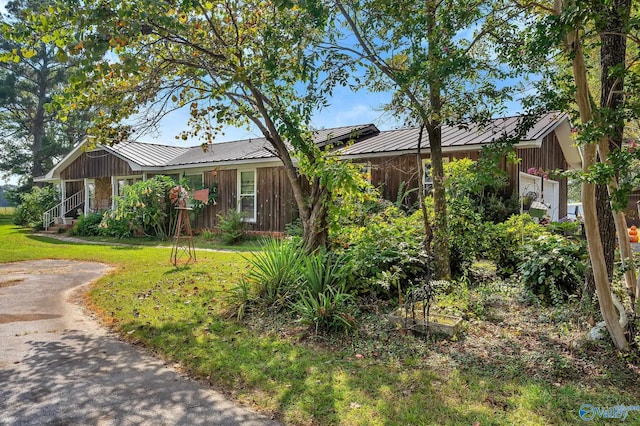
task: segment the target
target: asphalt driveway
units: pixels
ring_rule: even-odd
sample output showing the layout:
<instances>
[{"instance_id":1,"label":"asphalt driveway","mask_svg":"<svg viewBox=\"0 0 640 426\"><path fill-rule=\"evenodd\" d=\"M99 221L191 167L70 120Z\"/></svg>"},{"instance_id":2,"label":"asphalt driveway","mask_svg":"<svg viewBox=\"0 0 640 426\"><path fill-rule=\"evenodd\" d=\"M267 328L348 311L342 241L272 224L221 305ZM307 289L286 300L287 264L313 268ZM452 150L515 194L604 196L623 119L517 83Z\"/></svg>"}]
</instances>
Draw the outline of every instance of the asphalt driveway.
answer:
<instances>
[{"instance_id":1,"label":"asphalt driveway","mask_svg":"<svg viewBox=\"0 0 640 426\"><path fill-rule=\"evenodd\" d=\"M109 268L103 264L58 260L41 260L0 265L0 424L101 425L175 425L273 425L277 423L249 411L225 399L223 395L202 384L185 378L161 360L148 355L137 348L122 342L99 325L69 299L77 296L77 288L94 280L108 272Z\"/></svg>"}]
</instances>

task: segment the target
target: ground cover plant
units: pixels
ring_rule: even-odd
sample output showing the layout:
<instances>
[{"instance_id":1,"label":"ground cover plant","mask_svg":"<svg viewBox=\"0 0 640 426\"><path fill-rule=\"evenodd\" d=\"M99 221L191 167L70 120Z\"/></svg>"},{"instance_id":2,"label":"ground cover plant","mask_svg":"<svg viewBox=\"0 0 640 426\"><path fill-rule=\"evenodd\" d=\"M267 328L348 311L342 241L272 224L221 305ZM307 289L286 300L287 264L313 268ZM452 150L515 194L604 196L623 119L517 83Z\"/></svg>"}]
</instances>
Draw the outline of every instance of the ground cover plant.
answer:
<instances>
[{"instance_id":1,"label":"ground cover plant","mask_svg":"<svg viewBox=\"0 0 640 426\"><path fill-rule=\"evenodd\" d=\"M96 282L87 299L90 306L125 338L179 364L185 372L203 379L237 399L291 424L397 425L416 424L572 424L579 421L578 410L583 403L605 406L636 403L640 383L637 359L619 356L608 342L586 343L581 339L587 327L573 305L563 309L532 304L524 297L520 284L513 281L491 281L475 287L457 283L438 303L441 310L465 316L468 329L454 340L426 339L402 333L395 324L386 323L383 316L394 303L382 301L363 306L357 333L319 335L287 315L256 312L239 322L224 301L248 264L247 254L198 252L199 263L178 269L169 264L169 250L147 247L71 244L32 234L14 226L6 216L0 226L0 262L42 258L65 258L106 262L115 266L112 274ZM638 420L636 413L629 413L629 423Z\"/></svg>"}]
</instances>

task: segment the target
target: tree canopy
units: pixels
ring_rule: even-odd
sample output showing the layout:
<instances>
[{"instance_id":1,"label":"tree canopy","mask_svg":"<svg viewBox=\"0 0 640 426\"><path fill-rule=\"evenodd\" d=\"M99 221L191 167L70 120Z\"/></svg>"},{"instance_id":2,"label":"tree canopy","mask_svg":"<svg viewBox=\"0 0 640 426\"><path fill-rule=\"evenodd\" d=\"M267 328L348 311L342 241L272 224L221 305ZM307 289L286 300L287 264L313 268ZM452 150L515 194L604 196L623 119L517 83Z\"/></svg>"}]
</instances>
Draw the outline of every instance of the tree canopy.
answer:
<instances>
[{"instance_id":1,"label":"tree canopy","mask_svg":"<svg viewBox=\"0 0 640 426\"><path fill-rule=\"evenodd\" d=\"M2 155L0 162L0 170L9 175L19 175L24 186L30 186L32 178L39 176L49 169L77 143L83 138L86 130L85 121L87 111L80 109L62 120L51 106L52 97L62 90L75 64L61 57L60 51L51 40L46 41L39 37L41 33L29 22L28 14L37 13L46 8L47 2L36 0L14 0L6 5L7 13L1 17L2 31L0 37L0 133L4 141L0 148Z\"/></svg>"}]
</instances>

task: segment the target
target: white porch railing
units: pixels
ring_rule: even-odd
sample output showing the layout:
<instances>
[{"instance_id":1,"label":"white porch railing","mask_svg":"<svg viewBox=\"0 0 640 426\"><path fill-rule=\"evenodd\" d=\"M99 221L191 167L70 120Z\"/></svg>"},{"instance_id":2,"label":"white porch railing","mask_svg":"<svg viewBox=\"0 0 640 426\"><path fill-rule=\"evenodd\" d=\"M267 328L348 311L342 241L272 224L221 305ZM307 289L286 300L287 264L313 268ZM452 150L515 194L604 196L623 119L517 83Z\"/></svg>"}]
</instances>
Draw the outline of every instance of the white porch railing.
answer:
<instances>
[{"instance_id":1,"label":"white porch railing","mask_svg":"<svg viewBox=\"0 0 640 426\"><path fill-rule=\"evenodd\" d=\"M74 194L67 198L57 205L47 211L43 215L43 226L46 231L48 228L57 218L62 217L62 208L64 205L64 213L71 211L79 206L84 203L84 189Z\"/></svg>"}]
</instances>

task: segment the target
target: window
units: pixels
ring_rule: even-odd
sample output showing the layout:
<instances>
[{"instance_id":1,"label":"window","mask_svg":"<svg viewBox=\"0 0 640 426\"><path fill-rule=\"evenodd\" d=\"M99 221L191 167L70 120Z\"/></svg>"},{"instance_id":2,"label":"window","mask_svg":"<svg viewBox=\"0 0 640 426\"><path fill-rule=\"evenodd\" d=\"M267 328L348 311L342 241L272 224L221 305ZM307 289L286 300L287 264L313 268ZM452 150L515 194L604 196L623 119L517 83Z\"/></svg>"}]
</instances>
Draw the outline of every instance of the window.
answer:
<instances>
[{"instance_id":1,"label":"window","mask_svg":"<svg viewBox=\"0 0 640 426\"><path fill-rule=\"evenodd\" d=\"M142 180L139 176L134 178L119 178L117 181L117 192L119 196L123 196L124 194L124 188Z\"/></svg>"},{"instance_id":2,"label":"window","mask_svg":"<svg viewBox=\"0 0 640 426\"><path fill-rule=\"evenodd\" d=\"M372 182L371 172L372 168L372 166L370 162L365 162L367 163L357 163L355 164L358 168L363 177L370 183Z\"/></svg>"},{"instance_id":3,"label":"window","mask_svg":"<svg viewBox=\"0 0 640 426\"><path fill-rule=\"evenodd\" d=\"M431 171L431 159L422 159L423 174L422 179L422 183L424 187L424 190L427 194L431 192L433 188L433 183Z\"/></svg>"},{"instance_id":4,"label":"window","mask_svg":"<svg viewBox=\"0 0 640 426\"><path fill-rule=\"evenodd\" d=\"M95 212L96 211L95 204L95 181L91 180L92 181L87 181L87 211L91 212Z\"/></svg>"},{"instance_id":5,"label":"window","mask_svg":"<svg viewBox=\"0 0 640 426\"><path fill-rule=\"evenodd\" d=\"M239 199L238 208L239 212L243 214L245 221L251 222L255 222L256 218L256 193L255 170L249 171L239 171Z\"/></svg>"},{"instance_id":6,"label":"window","mask_svg":"<svg viewBox=\"0 0 640 426\"><path fill-rule=\"evenodd\" d=\"M432 167L431 163L431 159L422 159L423 172L422 183L423 183L425 192L429 193L433 190ZM450 160L449 161L449 157L443 157L442 160L443 165L448 164Z\"/></svg>"},{"instance_id":7,"label":"window","mask_svg":"<svg viewBox=\"0 0 640 426\"><path fill-rule=\"evenodd\" d=\"M185 179L189 189L192 192L196 190L199 190L203 188L203 176L201 172L200 174L194 175L184 175L183 178Z\"/></svg>"}]
</instances>

